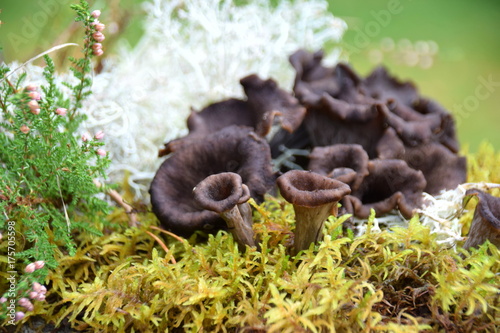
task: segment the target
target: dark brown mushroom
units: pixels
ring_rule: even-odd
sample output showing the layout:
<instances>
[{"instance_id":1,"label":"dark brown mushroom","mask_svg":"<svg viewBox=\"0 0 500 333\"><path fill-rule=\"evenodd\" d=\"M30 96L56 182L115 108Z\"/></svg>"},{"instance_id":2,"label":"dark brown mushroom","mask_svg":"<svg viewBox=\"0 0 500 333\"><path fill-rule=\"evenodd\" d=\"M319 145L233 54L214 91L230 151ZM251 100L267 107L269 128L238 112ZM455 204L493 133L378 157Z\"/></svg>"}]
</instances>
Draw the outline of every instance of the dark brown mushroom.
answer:
<instances>
[{"instance_id":1,"label":"dark brown mushroom","mask_svg":"<svg viewBox=\"0 0 500 333\"><path fill-rule=\"evenodd\" d=\"M355 216L361 218L369 218L371 208L375 210L377 217L388 213L394 209L399 209L402 215L406 218L410 218L413 214L414 209L419 207L422 202L422 193L426 185L426 181L421 171L418 171L411 168L402 160L373 160L368 163L368 170L369 174L365 177L359 188L350 195L345 198L342 202L346 209Z\"/></svg>"},{"instance_id":2,"label":"dark brown mushroom","mask_svg":"<svg viewBox=\"0 0 500 333\"><path fill-rule=\"evenodd\" d=\"M398 135L408 147L412 147L429 142L434 141L434 133L438 133L441 129L442 121L441 116L436 114L431 114L423 115L405 106L394 103L389 103L389 106L382 104L378 104L377 106L382 114L384 115L386 124L394 129Z\"/></svg>"},{"instance_id":3,"label":"dark brown mushroom","mask_svg":"<svg viewBox=\"0 0 500 333\"><path fill-rule=\"evenodd\" d=\"M313 53L303 50L298 50L289 57L289 61L296 71L296 75L293 89L295 94L303 104L308 106L317 104L323 93L334 95L338 93L340 89L338 83L335 79L334 69L325 67L321 63L324 55L322 50Z\"/></svg>"},{"instance_id":4,"label":"dark brown mushroom","mask_svg":"<svg viewBox=\"0 0 500 333\"><path fill-rule=\"evenodd\" d=\"M346 96L351 96L350 90L359 85L362 80L347 64L341 63L332 68L325 67L321 64L324 55L322 50L313 53L303 50L298 50L289 57L289 61L296 71L296 75L293 89L295 94L302 104L308 107L317 106L323 96L328 95L337 98L341 95Z\"/></svg>"},{"instance_id":5,"label":"dark brown mushroom","mask_svg":"<svg viewBox=\"0 0 500 333\"><path fill-rule=\"evenodd\" d=\"M376 104L354 104L336 99L328 95L324 95L321 100L321 106L316 108L309 108L305 119L305 123L312 141L313 146L325 146L337 144L360 144L366 151L371 159L376 157L376 145L384 133L385 127L385 117Z\"/></svg>"},{"instance_id":6,"label":"dark brown mushroom","mask_svg":"<svg viewBox=\"0 0 500 333\"><path fill-rule=\"evenodd\" d=\"M436 114L440 115L442 124L438 132L433 133L434 140L442 144L454 153L458 153L459 149L459 143L457 138L456 131L455 121L453 115L435 101L430 99L421 97L413 105L414 109L420 113L425 114Z\"/></svg>"},{"instance_id":7,"label":"dark brown mushroom","mask_svg":"<svg viewBox=\"0 0 500 333\"><path fill-rule=\"evenodd\" d=\"M272 170L270 151L268 143L253 132L251 128L238 126L229 126L217 132L207 135L203 139L195 140L172 154L162 163L151 184L150 192L153 211L164 227L182 236L188 236L197 230L214 231L225 228L225 222L218 214L204 209L195 202L192 192L194 187L208 176L224 172L233 172L239 174L244 182L249 188L251 196L258 201L262 200L263 196L274 184L275 176Z\"/></svg>"},{"instance_id":8,"label":"dark brown mushroom","mask_svg":"<svg viewBox=\"0 0 500 333\"><path fill-rule=\"evenodd\" d=\"M476 196L478 199L478 203L475 209L468 237L463 247L467 249L471 247L477 247L483 244L487 239L496 246L500 248L500 197L495 197L482 191L475 189L471 189L466 192L466 196Z\"/></svg>"},{"instance_id":9,"label":"dark brown mushroom","mask_svg":"<svg viewBox=\"0 0 500 333\"><path fill-rule=\"evenodd\" d=\"M251 208L247 201L250 197L250 192L247 186L242 183L242 179L240 175L232 172L225 172L208 176L193 189L194 199L202 208L219 214L227 224L227 229L231 232L241 251L244 251L246 246L255 247L254 234L252 227L252 219Z\"/></svg>"},{"instance_id":10,"label":"dark brown mushroom","mask_svg":"<svg viewBox=\"0 0 500 333\"><path fill-rule=\"evenodd\" d=\"M199 111L192 110L187 122L189 132L187 136L167 142L164 148L160 150L159 156L165 156L177 150L184 145L192 141L231 125L251 126L258 135L264 137L269 133L276 120L280 121L281 128L291 133L300 126L307 110L301 105L297 99L288 92L280 88L273 79L262 80L256 75L250 75L240 80L247 97L246 101L233 98L211 104Z\"/></svg>"},{"instance_id":11,"label":"dark brown mushroom","mask_svg":"<svg viewBox=\"0 0 500 333\"><path fill-rule=\"evenodd\" d=\"M257 122L257 116L253 111L250 105L245 101L232 98L211 104L199 111L192 109L187 121L187 126L190 132L185 136L166 143L164 148L159 151L159 156L165 156L177 150L183 146L204 137L209 134L216 132L228 126L235 125L254 127Z\"/></svg>"},{"instance_id":12,"label":"dark brown mushroom","mask_svg":"<svg viewBox=\"0 0 500 333\"><path fill-rule=\"evenodd\" d=\"M278 119L282 128L290 133L296 130L300 125L306 113L305 107L301 105L297 99L288 92L278 87L277 83L273 79L262 80L256 75L250 75L240 80L241 85L242 85L247 96L247 102L250 106L256 115L257 121L254 127L257 134L264 136L269 133L276 117Z\"/></svg>"},{"instance_id":13,"label":"dark brown mushroom","mask_svg":"<svg viewBox=\"0 0 500 333\"><path fill-rule=\"evenodd\" d=\"M366 77L363 82L363 89L365 90L365 94L384 103L390 100L393 100L400 104L407 106L412 106L413 104L419 97L418 92L414 84L410 82L403 82L390 75L385 67L380 66L373 70L371 74Z\"/></svg>"},{"instance_id":14,"label":"dark brown mushroom","mask_svg":"<svg viewBox=\"0 0 500 333\"><path fill-rule=\"evenodd\" d=\"M293 254L296 254L302 250L307 249L311 243L317 242L322 239L322 228L325 221L330 215L337 215L337 204L342 198L351 192L348 185L339 181L323 176L313 172L298 170L291 170L277 178L277 184L284 199L291 203L294 206L296 225L294 233L295 237Z\"/></svg>"},{"instance_id":15,"label":"dark brown mushroom","mask_svg":"<svg viewBox=\"0 0 500 333\"><path fill-rule=\"evenodd\" d=\"M349 185L352 191L356 191L359 187L363 179L368 173L368 164L369 160L368 155L361 145L355 144L338 144L336 145L321 147L315 147L309 156L309 162L308 169L319 174L341 181Z\"/></svg>"},{"instance_id":16,"label":"dark brown mushroom","mask_svg":"<svg viewBox=\"0 0 500 333\"><path fill-rule=\"evenodd\" d=\"M393 129L389 127L382 139L378 142L377 149L379 157L383 159L400 159L405 161L411 168L422 171L427 181L427 185L423 191L435 195L444 190L454 189L460 184L466 182L466 158L457 155L441 144L437 142L429 142L412 147L406 146Z\"/></svg>"}]
</instances>

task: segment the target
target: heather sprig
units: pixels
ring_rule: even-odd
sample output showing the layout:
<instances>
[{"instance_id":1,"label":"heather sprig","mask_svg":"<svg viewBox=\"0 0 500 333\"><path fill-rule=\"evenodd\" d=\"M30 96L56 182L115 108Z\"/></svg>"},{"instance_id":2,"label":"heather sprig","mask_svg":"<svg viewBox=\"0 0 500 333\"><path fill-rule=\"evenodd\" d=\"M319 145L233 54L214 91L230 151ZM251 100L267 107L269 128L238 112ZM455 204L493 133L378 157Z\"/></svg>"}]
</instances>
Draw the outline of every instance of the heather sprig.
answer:
<instances>
[{"instance_id":1,"label":"heather sprig","mask_svg":"<svg viewBox=\"0 0 500 333\"><path fill-rule=\"evenodd\" d=\"M13 73L4 63L0 68L0 164L2 168L0 175L0 230L7 240L0 244L0 265L3 271L15 276L9 286L1 288L3 310L15 299L20 310L13 317L18 319L24 317L24 312L33 308L31 301L44 299L45 291L32 290L32 285L38 286L44 283L49 271L55 269L61 256L66 255L73 256L76 252L75 236L81 234L102 235L101 229L109 208L107 203L96 196L102 191L94 183L94 178L103 178L110 162L101 140L104 134L100 131L92 137L81 137L78 131L86 116L79 111L84 99L91 94L92 76L92 58L102 53L102 45L98 48L101 52L95 52L96 39L92 36L103 27L96 24L96 11L91 13L87 2L81 1L79 5L72 5L77 14L76 21L81 21L85 28L85 40L80 58L71 58L71 71L76 79L71 82L57 83L54 63L48 55L44 56L45 64L43 75L45 83L38 86L26 82L26 73ZM8 312L0 310L0 319L8 318ZM71 88L69 95L64 86Z\"/></svg>"},{"instance_id":2,"label":"heather sprig","mask_svg":"<svg viewBox=\"0 0 500 333\"><path fill-rule=\"evenodd\" d=\"M103 54L102 46L101 42L105 39L103 32L105 25L98 21L101 13L98 9L90 12L88 3L82 0L79 4L75 4L70 6L77 14L75 21L82 22L85 28L84 47L82 51L83 57L80 58L68 57L73 66L70 69L79 82L73 85L67 84L67 86L73 90L74 105L69 114L70 119L72 119L77 110L82 107L82 101L91 94L92 77L86 74L92 73L92 65L91 60L92 56L99 56Z\"/></svg>"}]
</instances>

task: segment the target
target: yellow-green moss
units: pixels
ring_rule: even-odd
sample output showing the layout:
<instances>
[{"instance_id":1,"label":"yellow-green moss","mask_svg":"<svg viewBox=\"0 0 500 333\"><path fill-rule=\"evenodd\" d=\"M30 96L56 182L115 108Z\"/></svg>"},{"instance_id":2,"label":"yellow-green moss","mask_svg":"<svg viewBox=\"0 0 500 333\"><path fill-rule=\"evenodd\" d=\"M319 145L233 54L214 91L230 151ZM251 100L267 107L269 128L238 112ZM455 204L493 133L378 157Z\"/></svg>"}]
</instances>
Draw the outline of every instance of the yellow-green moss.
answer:
<instances>
[{"instance_id":1,"label":"yellow-green moss","mask_svg":"<svg viewBox=\"0 0 500 333\"><path fill-rule=\"evenodd\" d=\"M76 257L61 257L60 266L48 277L49 295L45 303L38 302L32 316L41 315L48 321L61 325L66 318L75 329L104 332L162 332L180 328L192 332L377 332L431 332L446 331L463 332L484 331L495 332L500 324L500 250L488 243L469 252L461 249L456 250L439 245L430 230L420 224L418 216L411 219L407 228L395 228L376 233L369 228L366 234L355 238L340 226L346 217L330 218L326 224L324 241L294 257L289 256L287 249L293 237L293 209L284 201L269 196L261 205L254 204L255 230L262 244L261 250L247 249L246 253L240 253L230 234L220 232L205 239L201 234L182 241L148 228L158 223L152 214L140 215L141 227L115 230L97 238L81 239ZM494 152L490 145L484 144L476 155L468 154L469 181L500 182L500 154ZM167 254L146 231L153 232L169 247ZM111 217L116 221L127 219L118 209Z\"/></svg>"}]
</instances>

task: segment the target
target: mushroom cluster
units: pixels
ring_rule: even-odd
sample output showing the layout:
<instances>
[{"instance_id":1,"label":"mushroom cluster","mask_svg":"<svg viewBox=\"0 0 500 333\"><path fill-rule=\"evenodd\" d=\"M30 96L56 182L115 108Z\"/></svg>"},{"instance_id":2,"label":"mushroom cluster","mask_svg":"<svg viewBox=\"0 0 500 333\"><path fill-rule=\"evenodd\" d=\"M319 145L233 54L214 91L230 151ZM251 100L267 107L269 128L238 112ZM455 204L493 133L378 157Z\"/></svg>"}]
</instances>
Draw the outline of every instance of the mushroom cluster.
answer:
<instances>
[{"instance_id":1,"label":"mushroom cluster","mask_svg":"<svg viewBox=\"0 0 500 333\"><path fill-rule=\"evenodd\" d=\"M422 171L426 181L425 192L435 195L444 189L452 189L466 180L466 158L457 155L459 145L456 136L454 119L451 114L434 101L420 96L414 84L407 82L401 82L390 76L385 68L379 67L365 78L359 77L347 64L339 64L331 69L320 64L324 55L320 50L314 54L300 49L289 58L297 73L294 85L294 94L308 110L304 121L309 137L309 145L313 147L341 144L360 144L371 159L387 160L396 159L404 161L410 168Z\"/></svg>"},{"instance_id":2,"label":"mushroom cluster","mask_svg":"<svg viewBox=\"0 0 500 333\"><path fill-rule=\"evenodd\" d=\"M397 81L383 67L378 68L365 78L360 77L346 63L330 68L322 65L323 53L300 50L290 56L290 61L296 72L293 92L287 92L271 79L264 80L255 75L250 75L240 80L247 99L231 98L211 104L199 111L193 110L187 121L189 135L166 143L159 156L168 155L153 180L150 191L153 210L165 227L181 235L187 236L198 230L212 230L227 229L233 234L241 249L256 245L252 230L251 211L246 202L252 196L257 202L276 185L285 199L294 205L296 216L295 253L320 240L322 225L328 216L337 214L337 202L341 203L343 211L361 218L368 217L372 208L379 217L397 208L405 218L410 218L422 202L422 192L436 194L443 190L453 188L465 181L466 173L465 158L459 156L454 121L450 113L433 101L420 96L413 83ZM279 170L273 170L272 160L283 160L283 153L293 160L295 151L309 152L289 163L274 165ZM290 170L303 168L310 171Z\"/></svg>"}]
</instances>

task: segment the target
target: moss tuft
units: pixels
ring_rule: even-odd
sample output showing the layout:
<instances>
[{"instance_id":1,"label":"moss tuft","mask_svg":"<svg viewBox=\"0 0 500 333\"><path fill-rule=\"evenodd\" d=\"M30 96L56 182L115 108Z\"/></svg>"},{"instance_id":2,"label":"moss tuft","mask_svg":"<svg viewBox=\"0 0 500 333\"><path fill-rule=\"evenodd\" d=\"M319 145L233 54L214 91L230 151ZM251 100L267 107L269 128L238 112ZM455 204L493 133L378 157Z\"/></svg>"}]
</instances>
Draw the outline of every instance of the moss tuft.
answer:
<instances>
[{"instance_id":1,"label":"moss tuft","mask_svg":"<svg viewBox=\"0 0 500 333\"><path fill-rule=\"evenodd\" d=\"M116 227L102 236L81 236L75 257L64 256L56 269L48 278L49 292L47 302L39 303L31 316L43 316L47 321L61 325L67 320L75 329L105 332L161 332L181 328L186 331L243 332L318 332L335 331L350 332L387 331L396 332L451 331L457 332L480 331L494 332L500 324L500 250L489 243L468 251L443 246L416 215L410 220L407 227L397 227L379 232L372 228L373 216L367 220L367 232L357 238L341 226L348 216L330 217L325 225L323 241L293 257L288 254L293 235L293 208L282 199L269 196L260 206L253 202L255 231L262 245L260 251L249 248L242 254L230 234L222 231L214 235L196 235L191 240L177 239L150 228L158 223L151 213L140 216L141 226L137 228ZM478 154L468 154L470 181L500 182L500 154L493 152L491 145L483 144ZM152 232L164 242L169 252L164 251L146 231ZM127 218L118 210L110 215L115 222ZM464 224L469 223L470 215L465 215Z\"/></svg>"}]
</instances>

